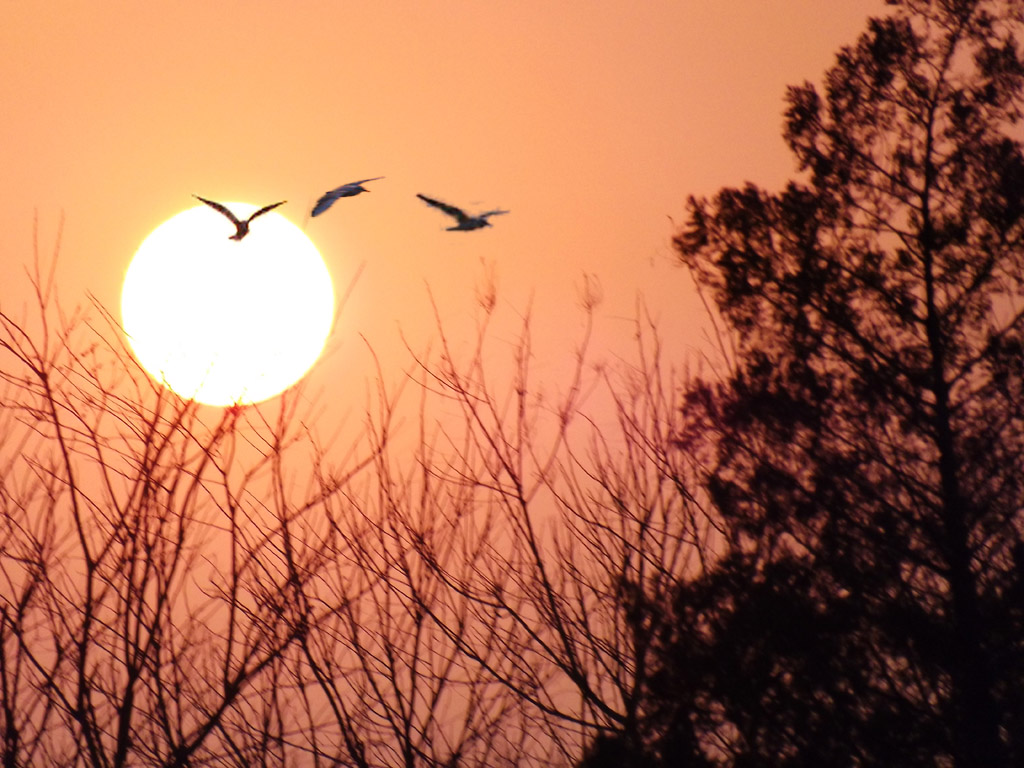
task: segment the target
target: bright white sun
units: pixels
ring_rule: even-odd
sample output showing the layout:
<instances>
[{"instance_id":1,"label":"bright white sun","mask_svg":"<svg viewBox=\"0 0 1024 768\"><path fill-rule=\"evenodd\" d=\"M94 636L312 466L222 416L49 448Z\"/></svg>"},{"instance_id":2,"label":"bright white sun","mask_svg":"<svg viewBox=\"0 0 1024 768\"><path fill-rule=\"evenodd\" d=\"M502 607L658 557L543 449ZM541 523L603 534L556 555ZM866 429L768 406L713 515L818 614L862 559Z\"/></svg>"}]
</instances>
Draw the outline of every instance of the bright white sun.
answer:
<instances>
[{"instance_id":1,"label":"bright white sun","mask_svg":"<svg viewBox=\"0 0 1024 768\"><path fill-rule=\"evenodd\" d=\"M234 225L224 216L203 204L174 216L151 233L140 246L127 271L122 292L123 328L138 360L152 376L182 397L213 405L249 404L273 397L302 378L321 353L334 321L334 296L330 275L316 247L299 228L274 210L254 219L248 235L238 241L228 239L235 231ZM243 221L258 207L235 201L224 204Z\"/></svg>"}]
</instances>

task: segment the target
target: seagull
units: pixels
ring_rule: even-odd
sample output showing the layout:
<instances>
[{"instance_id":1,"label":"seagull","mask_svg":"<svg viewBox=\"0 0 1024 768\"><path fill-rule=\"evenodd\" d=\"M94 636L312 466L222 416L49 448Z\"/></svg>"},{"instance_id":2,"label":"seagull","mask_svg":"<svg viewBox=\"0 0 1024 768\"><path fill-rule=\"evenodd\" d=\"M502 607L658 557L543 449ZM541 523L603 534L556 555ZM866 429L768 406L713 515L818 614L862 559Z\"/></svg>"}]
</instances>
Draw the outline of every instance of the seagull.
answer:
<instances>
[{"instance_id":1,"label":"seagull","mask_svg":"<svg viewBox=\"0 0 1024 768\"><path fill-rule=\"evenodd\" d=\"M233 240L240 241L248 234L250 223L257 217L281 205L287 201L282 201L268 205L256 211L245 220L241 220L237 217L225 206L221 204L201 197L197 195L193 195L197 199L221 213L231 221L236 227L236 233L228 238Z\"/></svg>"},{"instance_id":2,"label":"seagull","mask_svg":"<svg viewBox=\"0 0 1024 768\"><path fill-rule=\"evenodd\" d=\"M428 197L417 192L417 197L430 205L439 209L458 220L458 224L452 227L448 227L446 231L466 231L492 226L487 219L491 216L510 213L506 210L492 210L473 216L469 215L459 208Z\"/></svg>"},{"instance_id":3,"label":"seagull","mask_svg":"<svg viewBox=\"0 0 1024 768\"><path fill-rule=\"evenodd\" d=\"M362 185L371 181L383 179L385 177L375 177L345 184L337 188L327 192L318 200L311 213L314 217L319 215L331 207L336 200L343 197L348 197L357 195L362 192L369 192Z\"/></svg>"}]
</instances>

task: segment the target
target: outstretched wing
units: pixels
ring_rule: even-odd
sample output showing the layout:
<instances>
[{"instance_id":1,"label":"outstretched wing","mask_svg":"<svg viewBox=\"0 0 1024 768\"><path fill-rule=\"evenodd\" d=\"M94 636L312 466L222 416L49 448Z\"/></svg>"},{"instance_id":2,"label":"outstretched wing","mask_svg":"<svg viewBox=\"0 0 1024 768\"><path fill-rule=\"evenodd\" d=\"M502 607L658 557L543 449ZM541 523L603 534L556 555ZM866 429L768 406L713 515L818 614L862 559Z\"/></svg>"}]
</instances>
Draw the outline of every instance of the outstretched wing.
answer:
<instances>
[{"instance_id":1,"label":"outstretched wing","mask_svg":"<svg viewBox=\"0 0 1024 768\"><path fill-rule=\"evenodd\" d=\"M257 217L285 203L287 201L279 201L279 202L265 206L259 209L248 217L248 221L250 222Z\"/></svg>"},{"instance_id":2,"label":"outstretched wing","mask_svg":"<svg viewBox=\"0 0 1024 768\"><path fill-rule=\"evenodd\" d=\"M464 211L456 207L418 193L416 196L431 206L438 208L447 214L454 217L462 222L469 218Z\"/></svg>"},{"instance_id":3,"label":"outstretched wing","mask_svg":"<svg viewBox=\"0 0 1024 768\"><path fill-rule=\"evenodd\" d=\"M498 209L482 213L479 216L479 218L483 218L485 219L490 216L507 214L511 211Z\"/></svg>"},{"instance_id":4,"label":"outstretched wing","mask_svg":"<svg viewBox=\"0 0 1024 768\"><path fill-rule=\"evenodd\" d=\"M386 177L373 177L375 178L364 179L359 181L351 182L345 185L343 185L342 189L350 187L358 186L371 181L380 180Z\"/></svg>"},{"instance_id":5,"label":"outstretched wing","mask_svg":"<svg viewBox=\"0 0 1024 768\"><path fill-rule=\"evenodd\" d=\"M311 212L311 216L315 217L327 210L340 197L336 190L332 190L332 191L325 193L316 203Z\"/></svg>"},{"instance_id":6,"label":"outstretched wing","mask_svg":"<svg viewBox=\"0 0 1024 768\"><path fill-rule=\"evenodd\" d=\"M197 199L226 216L237 228L241 222L227 207L217 202L203 198L197 195L192 195Z\"/></svg>"}]
</instances>

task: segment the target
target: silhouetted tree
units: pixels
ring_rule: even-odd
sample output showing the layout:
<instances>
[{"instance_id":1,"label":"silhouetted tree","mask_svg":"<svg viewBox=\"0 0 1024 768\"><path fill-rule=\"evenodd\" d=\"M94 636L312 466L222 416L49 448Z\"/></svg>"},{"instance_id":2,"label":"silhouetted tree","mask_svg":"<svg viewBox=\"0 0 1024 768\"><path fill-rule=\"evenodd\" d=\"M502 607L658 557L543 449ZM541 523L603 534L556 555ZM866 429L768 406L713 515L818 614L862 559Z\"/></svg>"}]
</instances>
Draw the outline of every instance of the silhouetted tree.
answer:
<instances>
[{"instance_id":1,"label":"silhouetted tree","mask_svg":"<svg viewBox=\"0 0 1024 768\"><path fill-rule=\"evenodd\" d=\"M683 574L701 573L715 530L687 489L689 460L672 442L683 423L675 371L664 370L653 331L638 325L639 355L635 368L588 367L585 336L564 390L553 396L532 382L529 320L510 355L492 353L488 328L496 300L485 291L483 320L465 356L438 320L439 353L414 357L413 374L397 392L385 387L383 370L352 448L327 450L318 442L301 388L267 404L211 409L177 397L143 372L128 351L119 327L98 308L67 314L55 299L55 276L37 261L31 277L40 313L33 318L0 313L0 765L7 766L351 766L355 768L506 768L574 765L589 744L591 757L622 766L623 745L643 751L650 737L644 692L651 683L654 644L671 614L648 609L669 600ZM420 395L409 410L399 394L405 387Z\"/></svg>"},{"instance_id":2,"label":"silhouetted tree","mask_svg":"<svg viewBox=\"0 0 1024 768\"><path fill-rule=\"evenodd\" d=\"M821 93L809 83L788 90L785 137L806 175L776 195L754 187L721 190L712 200L690 200L690 219L676 240L679 254L726 324L730 372L691 390L680 445L706 465L706 491L726 528L729 546L718 566L679 590L652 695L663 763L749 766L904 765L1006 766L1024 762L1024 241L1024 157L1020 142L1024 68L1017 40L1024 14L1020 3L985 0L892 0L893 14L873 21L855 46L842 49Z\"/></svg>"},{"instance_id":3,"label":"silhouetted tree","mask_svg":"<svg viewBox=\"0 0 1024 768\"><path fill-rule=\"evenodd\" d=\"M687 458L672 442L682 422L676 372L665 369L653 330L638 326L641 342L635 367L590 371L585 364L590 315L572 377L563 392L545 394L531 382L530 326L527 318L510 363L490 351L486 327L495 303L487 300L478 344L461 358L438 320L440 350L436 357L417 357L424 414L448 413L445 419L425 421L413 473L391 485L385 502L396 507L389 523L410 552L396 581L418 598L426 621L457 649L468 672L505 690L517 713L504 719L504 739L515 732L527 765L571 765L595 737L614 751L617 738L640 745L646 741L644 688L649 682L654 638L668 615L646 610L652 602L668 600L682 574L699 572L716 529L686 490L691 473ZM587 292L583 302L590 309L596 297ZM494 765L510 762L507 750ZM409 584L413 572L423 586ZM378 475L396 478L392 468Z\"/></svg>"},{"instance_id":4,"label":"silhouetted tree","mask_svg":"<svg viewBox=\"0 0 1024 768\"><path fill-rule=\"evenodd\" d=\"M505 714L521 710L503 686L464 663L459 644L423 618L428 610L445 617L449 626L467 625L466 603L436 598L440 587L403 533L415 528L395 515L404 484L387 469L387 433L372 433L370 443L326 457L311 432L301 392L290 392L268 405L210 409L179 398L150 378L133 360L118 329L99 309L64 313L57 302L54 269L42 270L38 260L31 277L39 314L19 317L0 311L0 765L7 766L191 766L312 765L466 767L522 763L514 734L504 730ZM463 556L456 538L447 562ZM476 567L471 557L452 571ZM451 508L443 497L438 515Z\"/></svg>"}]
</instances>

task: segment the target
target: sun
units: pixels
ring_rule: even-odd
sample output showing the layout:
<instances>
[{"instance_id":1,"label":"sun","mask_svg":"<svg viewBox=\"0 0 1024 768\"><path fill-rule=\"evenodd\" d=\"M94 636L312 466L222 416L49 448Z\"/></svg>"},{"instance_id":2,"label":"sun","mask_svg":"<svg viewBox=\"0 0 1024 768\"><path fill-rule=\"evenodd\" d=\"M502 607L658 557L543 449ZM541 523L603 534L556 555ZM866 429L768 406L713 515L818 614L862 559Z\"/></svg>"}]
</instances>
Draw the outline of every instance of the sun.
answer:
<instances>
[{"instance_id":1,"label":"sun","mask_svg":"<svg viewBox=\"0 0 1024 768\"><path fill-rule=\"evenodd\" d=\"M235 228L228 219L204 204L182 212L160 225L143 241L127 270L122 293L122 319L124 331L139 362L153 377L184 398L219 406L255 403L275 396L302 378L321 354L334 322L334 294L330 275L314 243L295 225L274 210L253 220L249 234L239 241L229 239ZM242 220L258 206L231 201L224 204Z\"/></svg>"}]
</instances>

